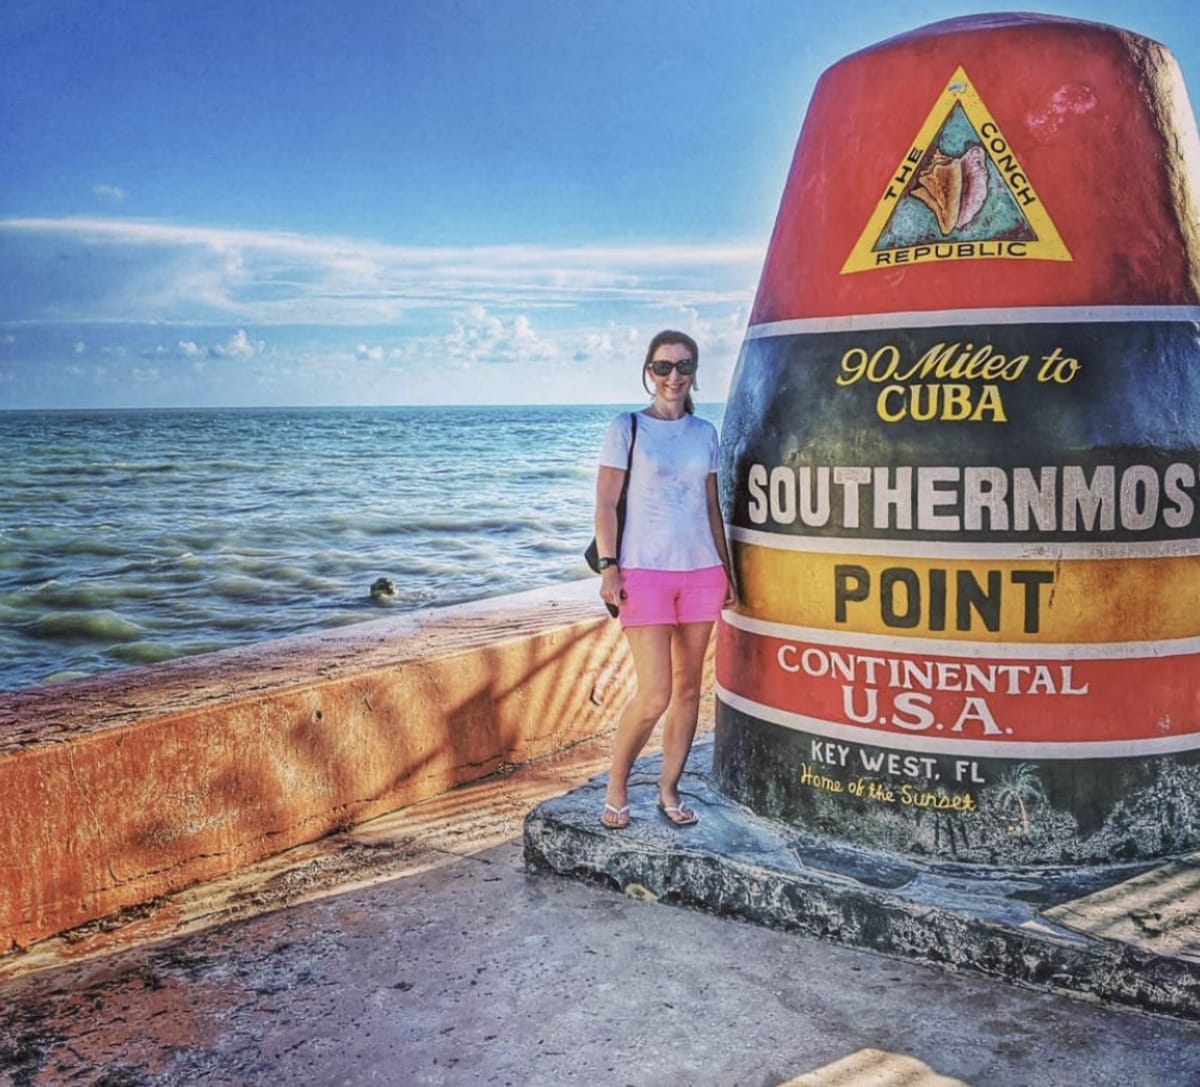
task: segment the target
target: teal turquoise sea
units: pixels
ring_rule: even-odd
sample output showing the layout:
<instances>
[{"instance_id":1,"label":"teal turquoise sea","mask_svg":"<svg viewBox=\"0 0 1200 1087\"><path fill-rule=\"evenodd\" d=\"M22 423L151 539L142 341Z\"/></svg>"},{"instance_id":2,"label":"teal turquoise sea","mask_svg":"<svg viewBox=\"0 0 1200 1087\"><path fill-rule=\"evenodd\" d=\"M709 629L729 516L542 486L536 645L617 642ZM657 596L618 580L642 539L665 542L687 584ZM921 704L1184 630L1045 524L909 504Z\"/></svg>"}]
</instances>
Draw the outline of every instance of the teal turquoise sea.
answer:
<instances>
[{"instance_id":1,"label":"teal turquoise sea","mask_svg":"<svg viewBox=\"0 0 1200 1087\"><path fill-rule=\"evenodd\" d=\"M605 428L620 406L207 409L0 413L0 690L12 690L373 619L395 611L458 603L590 576L580 556L590 536L596 460ZM372 599L369 588L377 578L391 578L398 592L389 600ZM699 412L720 425L721 405L699 405Z\"/></svg>"}]
</instances>

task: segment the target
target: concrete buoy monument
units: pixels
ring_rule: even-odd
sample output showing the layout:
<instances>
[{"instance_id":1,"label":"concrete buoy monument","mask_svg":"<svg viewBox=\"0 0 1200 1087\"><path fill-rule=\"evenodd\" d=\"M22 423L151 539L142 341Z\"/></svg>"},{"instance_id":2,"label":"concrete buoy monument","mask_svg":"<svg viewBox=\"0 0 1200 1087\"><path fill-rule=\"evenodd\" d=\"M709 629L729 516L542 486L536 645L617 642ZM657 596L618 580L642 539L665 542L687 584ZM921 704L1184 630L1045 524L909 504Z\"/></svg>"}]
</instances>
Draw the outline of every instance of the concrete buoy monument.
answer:
<instances>
[{"instance_id":1,"label":"concrete buoy monument","mask_svg":"<svg viewBox=\"0 0 1200 1087\"><path fill-rule=\"evenodd\" d=\"M802 128L725 411L720 482L741 600L717 626L715 739L687 786L701 805L701 825L691 837L647 825L619 842L595 825L598 783L541 807L526 822L526 857L533 868L584 875L778 926L1159 1011L1200 1017L1200 596L1200 139L1179 68L1166 47L1120 28L1048 16L1008 14L960 18L913 31L840 60L819 79ZM1152 942L1129 918L1155 911L1172 918L1174 941Z\"/></svg>"},{"instance_id":2,"label":"concrete buoy monument","mask_svg":"<svg viewBox=\"0 0 1200 1087\"><path fill-rule=\"evenodd\" d=\"M723 484L743 603L720 630L716 781L756 811L886 851L1004 864L1098 863L1183 852L1200 846L1200 233L1197 129L1176 63L1163 46L1110 27L1034 15L972 17L918 31L848 58L822 76L803 128L725 415Z\"/></svg>"}]
</instances>

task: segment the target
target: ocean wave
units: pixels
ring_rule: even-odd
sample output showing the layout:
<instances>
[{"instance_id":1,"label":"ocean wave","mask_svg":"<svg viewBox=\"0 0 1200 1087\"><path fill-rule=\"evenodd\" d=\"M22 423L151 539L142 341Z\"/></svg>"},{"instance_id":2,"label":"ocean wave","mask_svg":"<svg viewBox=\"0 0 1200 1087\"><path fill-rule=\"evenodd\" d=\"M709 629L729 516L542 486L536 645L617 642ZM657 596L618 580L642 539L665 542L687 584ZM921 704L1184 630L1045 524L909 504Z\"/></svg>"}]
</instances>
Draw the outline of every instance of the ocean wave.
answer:
<instances>
[{"instance_id":1,"label":"ocean wave","mask_svg":"<svg viewBox=\"0 0 1200 1087\"><path fill-rule=\"evenodd\" d=\"M553 536L549 535L541 537L531 548L535 551L550 555L582 555L588 544L588 539L584 539L581 533L578 540L569 536L557 535Z\"/></svg>"},{"instance_id":2,"label":"ocean wave","mask_svg":"<svg viewBox=\"0 0 1200 1087\"><path fill-rule=\"evenodd\" d=\"M140 602L161 600L167 587L161 579L130 578L122 575L129 572L124 570L103 575L93 575L76 580L63 581L52 579L34 588L20 590L9 598L11 603L26 609L72 611L85 611L96 610L128 603L134 605Z\"/></svg>"},{"instance_id":3,"label":"ocean wave","mask_svg":"<svg viewBox=\"0 0 1200 1087\"><path fill-rule=\"evenodd\" d=\"M190 466L190 471L198 473L210 469L215 469L221 472L256 473L269 470L270 466L264 462L226 458L217 460L203 461L193 461Z\"/></svg>"},{"instance_id":4,"label":"ocean wave","mask_svg":"<svg viewBox=\"0 0 1200 1087\"><path fill-rule=\"evenodd\" d=\"M385 566L381 576L393 576L393 578L443 576L461 574L463 567L462 562L435 555L407 555L391 566Z\"/></svg>"},{"instance_id":5,"label":"ocean wave","mask_svg":"<svg viewBox=\"0 0 1200 1087\"><path fill-rule=\"evenodd\" d=\"M144 463L123 461L109 462L87 460L82 463L75 459L61 463L49 463L32 466L26 472L31 477L60 476L67 479L79 476L90 476L97 477L115 474L132 476L143 475L156 475L180 472L186 467L179 463L168 461Z\"/></svg>"},{"instance_id":6,"label":"ocean wave","mask_svg":"<svg viewBox=\"0 0 1200 1087\"><path fill-rule=\"evenodd\" d=\"M459 515L433 514L416 514L404 517L363 514L340 514L328 519L327 524L333 528L378 536L407 536L431 533L508 533L518 531L524 527L523 521L509 517L474 517L466 511Z\"/></svg>"},{"instance_id":7,"label":"ocean wave","mask_svg":"<svg viewBox=\"0 0 1200 1087\"><path fill-rule=\"evenodd\" d=\"M65 683L89 677L94 673L92 669L67 669L55 671L41 677L41 684L47 686Z\"/></svg>"},{"instance_id":8,"label":"ocean wave","mask_svg":"<svg viewBox=\"0 0 1200 1087\"><path fill-rule=\"evenodd\" d=\"M218 597L241 602L271 603L287 597L295 591L293 586L281 585L277 582L244 576L224 575L210 581L206 587L209 592Z\"/></svg>"},{"instance_id":9,"label":"ocean wave","mask_svg":"<svg viewBox=\"0 0 1200 1087\"><path fill-rule=\"evenodd\" d=\"M65 642L88 642L115 643L136 641L142 636L143 630L139 625L110 610L54 612L22 625L22 632L33 638Z\"/></svg>"},{"instance_id":10,"label":"ocean wave","mask_svg":"<svg viewBox=\"0 0 1200 1087\"><path fill-rule=\"evenodd\" d=\"M116 659L129 664L146 664L159 663L178 658L181 654L180 648L169 644L145 641L138 641L116 645L111 651L111 655Z\"/></svg>"},{"instance_id":11,"label":"ocean wave","mask_svg":"<svg viewBox=\"0 0 1200 1087\"><path fill-rule=\"evenodd\" d=\"M123 557L127 552L127 546L120 540L112 541L91 537L78 537L59 543L56 549L65 556L73 557L82 556L113 557Z\"/></svg>"},{"instance_id":12,"label":"ocean wave","mask_svg":"<svg viewBox=\"0 0 1200 1087\"><path fill-rule=\"evenodd\" d=\"M230 527L216 522L212 522L201 528L192 527L185 530L170 532L163 540L172 547L181 548L190 553L211 551L231 538L234 533Z\"/></svg>"}]
</instances>

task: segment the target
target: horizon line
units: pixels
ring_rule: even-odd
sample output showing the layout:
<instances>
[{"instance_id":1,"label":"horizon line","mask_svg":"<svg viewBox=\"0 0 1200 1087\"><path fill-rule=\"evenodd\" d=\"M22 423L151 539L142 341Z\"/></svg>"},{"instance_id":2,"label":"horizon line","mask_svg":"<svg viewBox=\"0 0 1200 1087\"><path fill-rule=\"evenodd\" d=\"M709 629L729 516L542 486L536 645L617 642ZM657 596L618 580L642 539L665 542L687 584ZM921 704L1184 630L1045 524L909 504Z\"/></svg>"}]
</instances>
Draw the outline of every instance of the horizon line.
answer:
<instances>
[{"instance_id":1,"label":"horizon line","mask_svg":"<svg viewBox=\"0 0 1200 1087\"><path fill-rule=\"evenodd\" d=\"M338 410L371 410L439 408L584 408L599 407L627 409L634 406L634 401L571 401L563 402L406 403L386 404L339 404L317 403L273 404L165 404L119 405L87 407L77 406L32 406L18 407L0 406L0 414L11 414L27 412L85 412L128 411L186 411L190 410L275 411L323 409ZM728 399L705 399L695 398L696 405L725 406Z\"/></svg>"}]
</instances>

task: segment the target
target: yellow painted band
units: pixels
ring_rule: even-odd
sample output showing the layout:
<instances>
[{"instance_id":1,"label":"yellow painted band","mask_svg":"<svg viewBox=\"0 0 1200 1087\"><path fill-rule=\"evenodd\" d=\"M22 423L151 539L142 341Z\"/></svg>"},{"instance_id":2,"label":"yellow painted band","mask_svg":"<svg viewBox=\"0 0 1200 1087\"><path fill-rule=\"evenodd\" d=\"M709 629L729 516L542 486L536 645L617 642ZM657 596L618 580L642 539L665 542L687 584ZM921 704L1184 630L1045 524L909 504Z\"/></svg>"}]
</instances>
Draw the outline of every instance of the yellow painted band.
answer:
<instances>
[{"instance_id":1,"label":"yellow painted band","mask_svg":"<svg viewBox=\"0 0 1200 1087\"><path fill-rule=\"evenodd\" d=\"M1159 641L1200 636L1200 555L1137 558L1029 560L933 558L853 554L851 540L844 555L774 549L734 541L734 556L742 613L764 621L823 630L984 642L1087 643Z\"/></svg>"}]
</instances>

